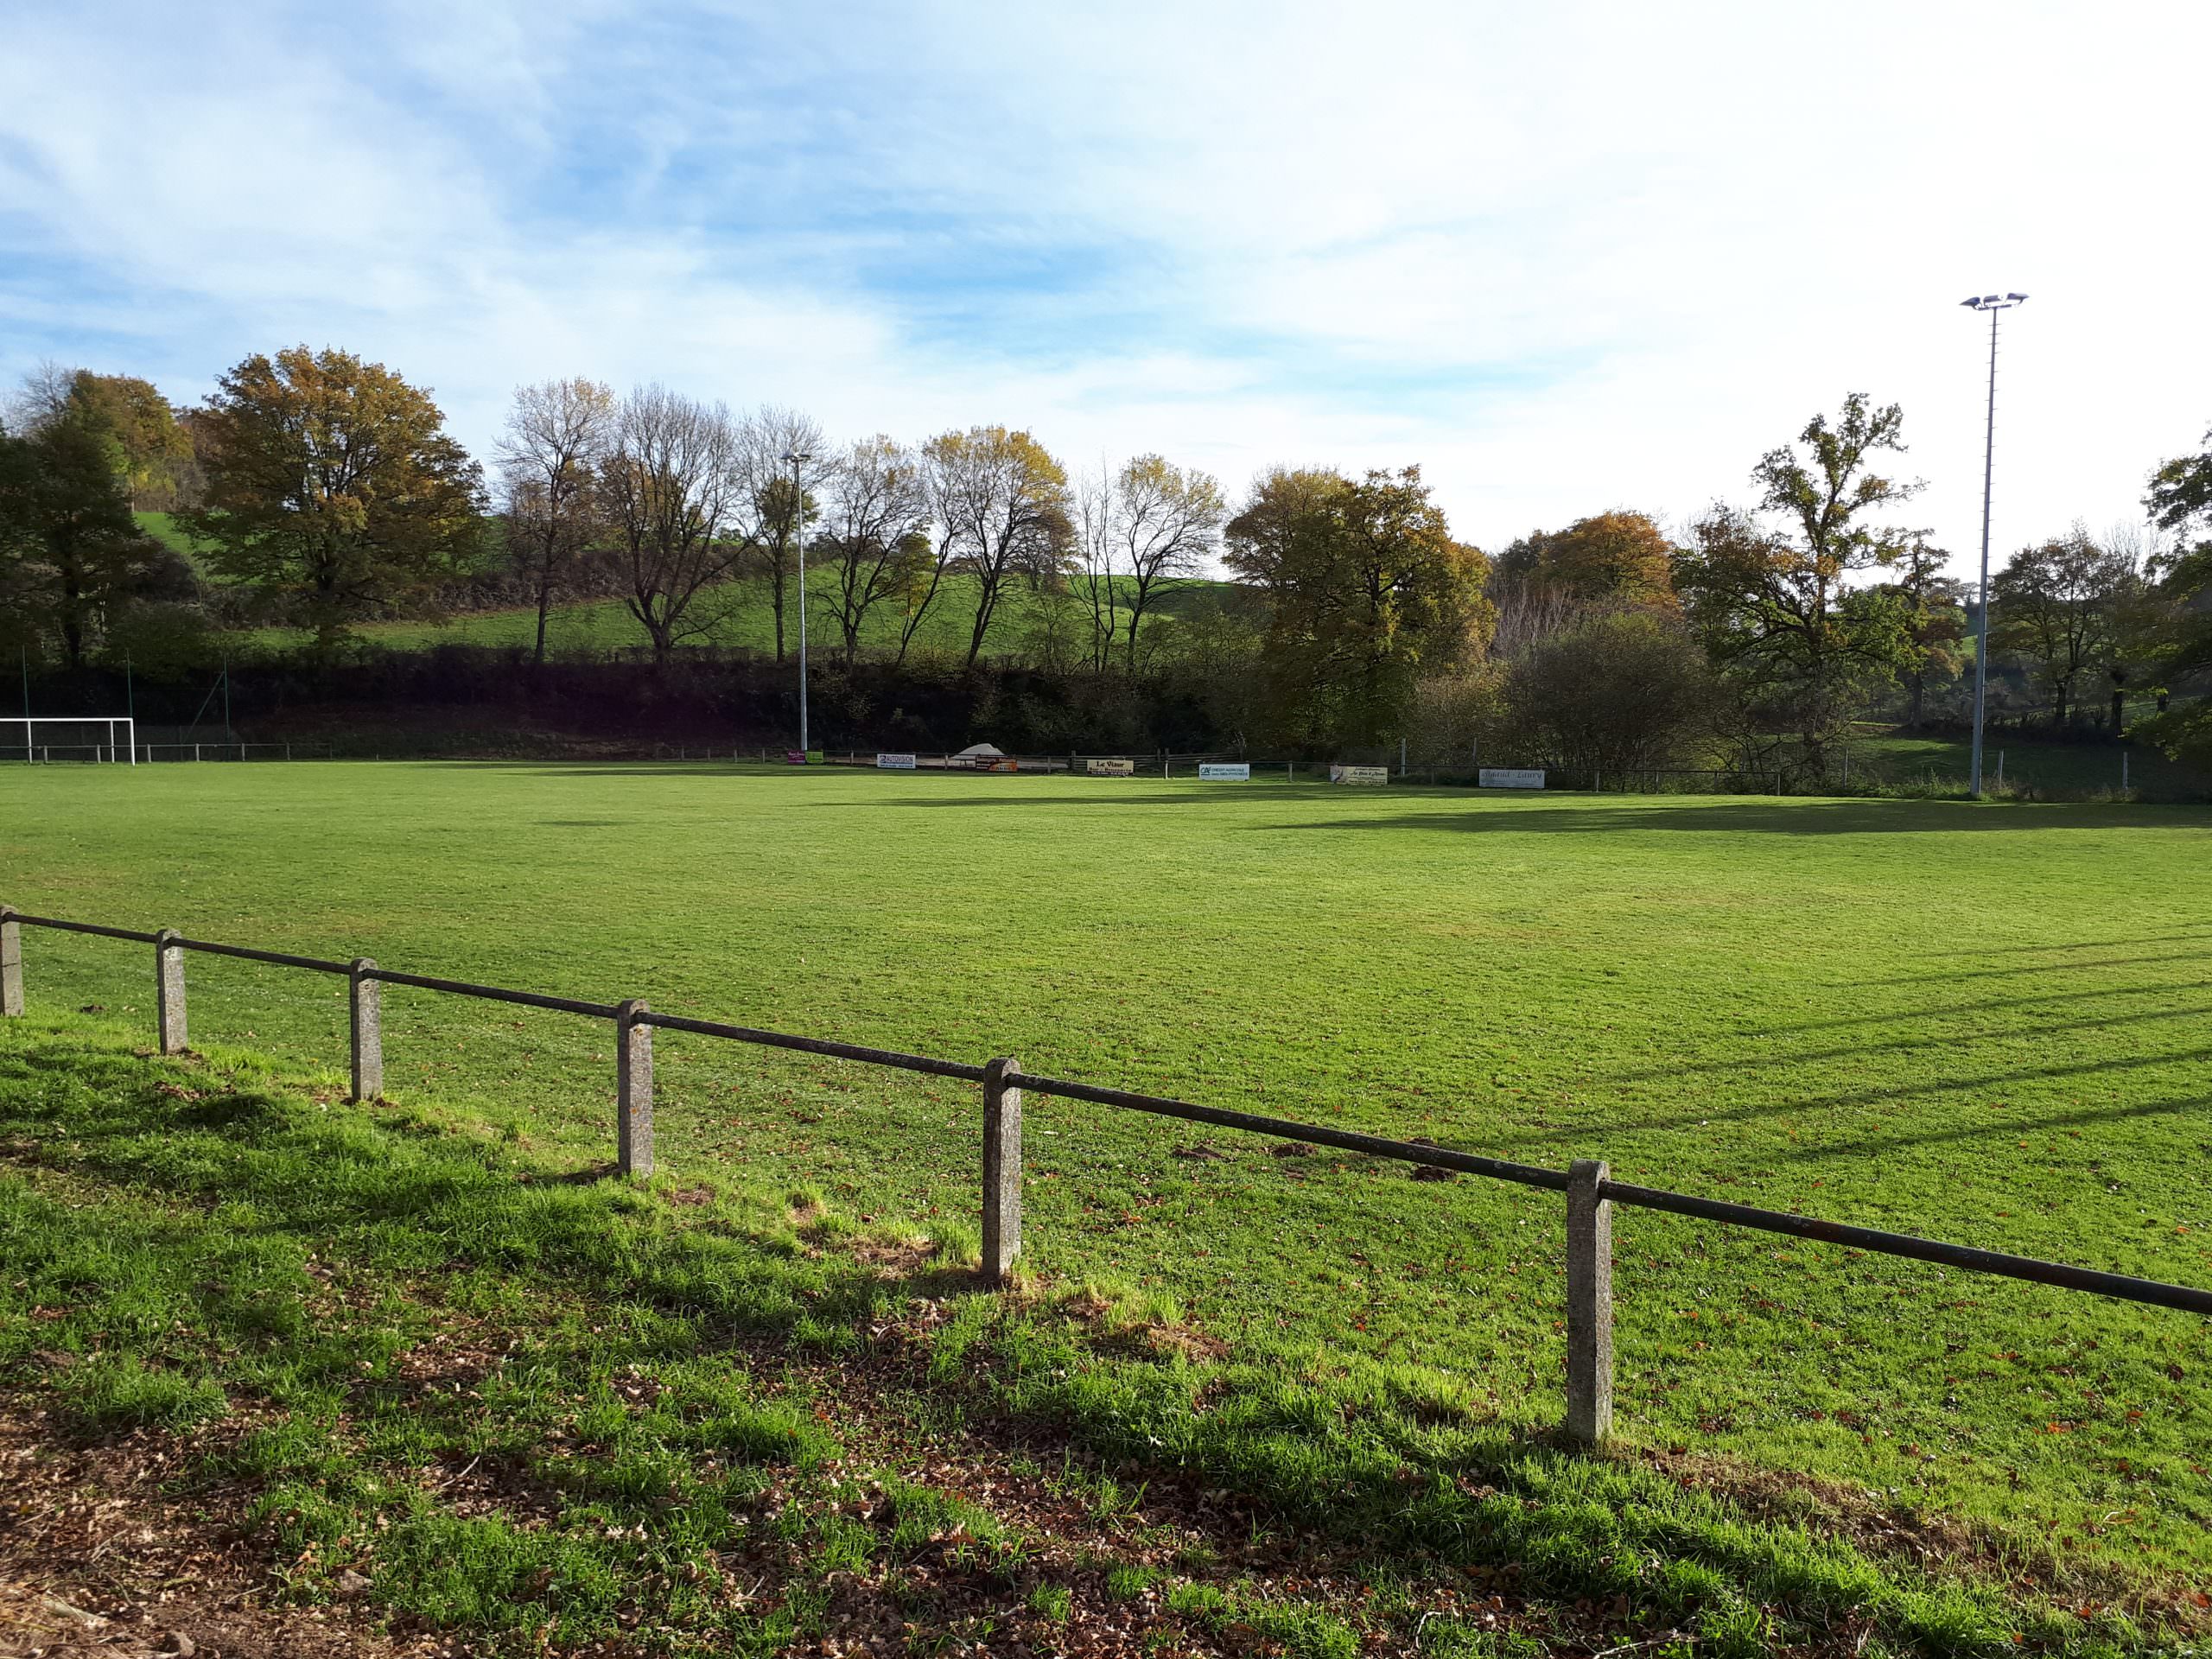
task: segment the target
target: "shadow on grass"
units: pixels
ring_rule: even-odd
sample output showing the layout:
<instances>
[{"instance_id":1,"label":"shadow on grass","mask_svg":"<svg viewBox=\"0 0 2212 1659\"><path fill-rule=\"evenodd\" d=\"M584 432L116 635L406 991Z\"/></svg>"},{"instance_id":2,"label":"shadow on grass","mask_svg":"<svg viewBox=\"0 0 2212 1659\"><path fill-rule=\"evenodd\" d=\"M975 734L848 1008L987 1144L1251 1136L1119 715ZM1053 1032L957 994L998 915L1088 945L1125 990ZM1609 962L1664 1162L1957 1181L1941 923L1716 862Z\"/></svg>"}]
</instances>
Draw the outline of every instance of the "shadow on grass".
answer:
<instances>
[{"instance_id":1,"label":"shadow on grass","mask_svg":"<svg viewBox=\"0 0 2212 1659\"><path fill-rule=\"evenodd\" d=\"M1773 1026L1743 1033L1747 1038L1768 1038L1888 1023L1973 1017L2002 1010L2044 1006L2055 1002L2072 1004L2097 999L2164 995L2203 988L2199 983L2153 983L2101 988L2068 987L2030 996L1991 999L1980 1002L1947 1005L1936 1007L1910 1007L1839 1016L1828 1019Z\"/></svg>"},{"instance_id":2,"label":"shadow on grass","mask_svg":"<svg viewBox=\"0 0 2212 1659\"><path fill-rule=\"evenodd\" d=\"M2004 1090L2020 1084L2202 1062L2212 1058L2212 1047L2174 1053L2087 1061L2074 1065L2034 1067L1916 1084L1821 1095L1798 1095L1769 1103L1720 1111L1693 1107L1678 1116L1654 1117L1634 1122L1612 1121L1605 1128L1617 1133L1653 1133L1728 1123L1753 1122L1785 1114L1894 1104L1918 1096ZM1524 1142L1553 1143L1586 1136L1586 1128L1540 1130L1522 1136ZM1892 1147L1916 1143L1909 1137L1865 1143L1863 1147ZM1777 1154L1789 1157L1827 1154L1824 1150ZM1996 1125L1992 1132L2002 1133L2013 1125ZM1960 1138L1946 1135L1936 1139Z\"/></svg>"},{"instance_id":3,"label":"shadow on grass","mask_svg":"<svg viewBox=\"0 0 2212 1659\"><path fill-rule=\"evenodd\" d=\"M2088 969L2127 967L2178 962L2196 962L2212 970L2212 958L2201 950L2121 957L2105 957L2009 967L1953 970L1924 976L1894 976L1857 981L1830 982L1831 989L1853 989L1877 987L1905 987L1919 984L1946 984L1966 980L2070 973Z\"/></svg>"},{"instance_id":4,"label":"shadow on grass","mask_svg":"<svg viewBox=\"0 0 2212 1659\"><path fill-rule=\"evenodd\" d=\"M1926 959L1975 958L2019 954L2054 954L2076 950L2107 949L2164 943L2200 942L2212 944L2212 924L2203 924L2174 932L2118 939L2080 940L2062 943L1983 947L1950 950L1922 951L1917 954ZM2060 969L2072 964L2057 962L2051 966Z\"/></svg>"},{"instance_id":5,"label":"shadow on grass","mask_svg":"<svg viewBox=\"0 0 2212 1659\"><path fill-rule=\"evenodd\" d=\"M1964 1048L1978 1043L2006 1041L2025 1037L2040 1038L2061 1032L2098 1030L2166 1020L2212 1016L2212 1003L2077 1020L2037 1022L2032 1027L1982 1031L1965 1037L1952 1033L1809 1050L1797 1049L1675 1064L1611 1074L1605 1080L1611 1083L1660 1082L1692 1075L1733 1073L1835 1060L1847 1060L1922 1049ZM1924 1016L1910 1012L1897 1017L1918 1020ZM2075 1002L2081 998L2069 991L2063 1000ZM2056 995L2036 1002L2060 1000Z\"/></svg>"},{"instance_id":6,"label":"shadow on grass","mask_svg":"<svg viewBox=\"0 0 2212 1659\"><path fill-rule=\"evenodd\" d=\"M1291 830L1341 831L1416 830L1473 833L1564 833L1654 830L1690 833L1812 836L1911 832L1986 833L2084 829L2166 829L2177 823L2177 809L2144 806L2023 806L1955 802L1802 798L1783 804L1751 797L1737 802L1677 806L1626 805L1595 808L1578 802L1533 800L1511 804L1506 810L1465 813L1347 817L1317 822L1252 826L1254 832Z\"/></svg>"}]
</instances>

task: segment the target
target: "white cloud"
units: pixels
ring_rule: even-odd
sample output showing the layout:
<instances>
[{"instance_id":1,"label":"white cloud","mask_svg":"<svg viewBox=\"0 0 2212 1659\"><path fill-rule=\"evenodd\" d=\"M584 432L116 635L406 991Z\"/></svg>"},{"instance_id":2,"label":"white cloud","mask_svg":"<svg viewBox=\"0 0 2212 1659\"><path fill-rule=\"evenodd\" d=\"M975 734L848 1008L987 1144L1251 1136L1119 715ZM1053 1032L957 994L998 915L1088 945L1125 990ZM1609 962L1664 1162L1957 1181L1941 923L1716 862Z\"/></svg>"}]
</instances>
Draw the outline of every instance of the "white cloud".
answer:
<instances>
[{"instance_id":1,"label":"white cloud","mask_svg":"<svg viewBox=\"0 0 2212 1659\"><path fill-rule=\"evenodd\" d=\"M2196 206L2198 83L2212 30L2201 8L1866 4L1840 11L1726 4L1018 7L1009 4L670 10L417 3L322 23L276 9L28 8L0 64L1 372L56 354L149 372L184 396L247 351L303 339L367 351L435 387L466 439L486 445L515 382L573 372L810 408L836 430L922 433L983 419L1026 423L1071 457L1156 448L1215 467L1234 486L1268 462L1424 463L1463 532L1485 543L1618 503L1682 518L1717 494L1742 496L1751 461L1852 389L1903 402L1926 496L1913 516L1963 556L1978 539L1984 333L1955 300L1995 286L2035 296L2010 319L2000 392L1997 545L2133 514L2146 470L2212 423L2212 350L2183 308L2212 237Z\"/></svg>"}]
</instances>

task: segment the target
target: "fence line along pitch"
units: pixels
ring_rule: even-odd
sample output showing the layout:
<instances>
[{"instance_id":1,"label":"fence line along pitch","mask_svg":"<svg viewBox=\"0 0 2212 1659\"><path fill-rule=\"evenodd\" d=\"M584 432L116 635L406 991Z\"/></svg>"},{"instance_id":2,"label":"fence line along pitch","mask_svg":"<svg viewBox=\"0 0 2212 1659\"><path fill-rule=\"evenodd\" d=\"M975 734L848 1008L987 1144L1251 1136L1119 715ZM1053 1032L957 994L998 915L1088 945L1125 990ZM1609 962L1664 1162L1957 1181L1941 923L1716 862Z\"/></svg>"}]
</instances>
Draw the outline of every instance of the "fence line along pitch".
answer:
<instances>
[{"instance_id":1,"label":"fence line along pitch","mask_svg":"<svg viewBox=\"0 0 2212 1659\"><path fill-rule=\"evenodd\" d=\"M1342 1150L1562 1193L1566 1197L1567 1434L1576 1442L1595 1446L1611 1434L1612 1357L1611 1208L1619 1204L2212 1317L2212 1291L1614 1181L1603 1160L1578 1160L1565 1172L1421 1144L1023 1072L1011 1056L981 1065L653 1011L642 999L608 1004L384 969L365 957L344 963L186 938L171 929L147 931L29 914L0 905L0 1015L25 1013L20 933L31 926L156 946L157 1020L162 1052L181 1054L188 1048L183 957L188 950L347 977L353 1099L378 1096L383 1076L380 987L388 984L609 1020L616 1026L617 1167L626 1176L652 1173L652 1030L659 1028L981 1084L982 1111L982 1274L996 1285L1011 1274L1021 1250L1021 1118L1024 1091Z\"/></svg>"}]
</instances>

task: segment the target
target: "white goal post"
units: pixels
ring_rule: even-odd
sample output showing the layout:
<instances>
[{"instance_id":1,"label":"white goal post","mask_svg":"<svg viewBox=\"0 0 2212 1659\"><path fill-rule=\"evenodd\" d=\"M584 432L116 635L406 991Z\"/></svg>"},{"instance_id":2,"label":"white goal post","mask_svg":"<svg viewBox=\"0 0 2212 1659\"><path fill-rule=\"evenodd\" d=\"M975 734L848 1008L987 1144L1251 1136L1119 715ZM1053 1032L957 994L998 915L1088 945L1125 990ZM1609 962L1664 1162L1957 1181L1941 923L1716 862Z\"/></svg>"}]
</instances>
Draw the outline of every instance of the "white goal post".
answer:
<instances>
[{"instance_id":1,"label":"white goal post","mask_svg":"<svg viewBox=\"0 0 2212 1659\"><path fill-rule=\"evenodd\" d=\"M65 757L88 751L92 760L111 763L119 760L134 766L137 761L134 720L129 716L0 717L0 759L29 761L51 758L54 749L63 750ZM93 735L95 731L105 733L105 742L39 741L40 728L72 727L83 735Z\"/></svg>"}]
</instances>

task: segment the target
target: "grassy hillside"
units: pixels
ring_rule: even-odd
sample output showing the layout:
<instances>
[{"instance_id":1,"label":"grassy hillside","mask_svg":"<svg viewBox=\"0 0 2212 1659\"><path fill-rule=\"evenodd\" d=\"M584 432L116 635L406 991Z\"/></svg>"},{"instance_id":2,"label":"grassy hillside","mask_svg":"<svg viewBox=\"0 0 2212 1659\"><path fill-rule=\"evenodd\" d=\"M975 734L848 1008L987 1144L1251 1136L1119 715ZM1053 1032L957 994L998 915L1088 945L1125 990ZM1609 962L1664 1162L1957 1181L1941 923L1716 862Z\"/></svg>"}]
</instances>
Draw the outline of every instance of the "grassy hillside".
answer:
<instances>
[{"instance_id":1,"label":"grassy hillside","mask_svg":"<svg viewBox=\"0 0 2212 1659\"><path fill-rule=\"evenodd\" d=\"M447 643L499 646L530 645L536 640L536 611L524 607L458 615L442 622L392 622L363 626L362 636L395 650L424 649ZM746 578L703 591L695 604L701 631L687 643L774 650L772 598L765 578ZM561 655L646 646L649 638L619 599L563 603L549 614L548 651ZM915 636L915 650L929 653L965 653L974 622L977 594L973 577L949 576ZM990 656L1033 652L1045 623L1043 602L1026 585L1015 584L1004 594L984 650ZM816 569L809 572L809 627L812 650L826 656L842 650L842 636L833 607L836 588L832 572ZM904 613L886 605L871 613L861 635L862 648L873 653L896 650ZM1227 585L1208 582L1178 582L1157 601L1159 626L1173 626L1174 616L1195 593ZM1059 620L1064 637L1072 642L1088 639L1088 613L1067 607ZM795 591L787 604L786 650L796 654L798 626ZM305 637L295 630L263 630L258 637L271 644L296 644Z\"/></svg>"},{"instance_id":2,"label":"grassy hillside","mask_svg":"<svg viewBox=\"0 0 2212 1659\"><path fill-rule=\"evenodd\" d=\"M0 830L9 903L531 987L976 1059L1010 1052L1033 1069L1345 1124L1550 1164L1605 1154L1626 1178L2164 1278L2207 1279L2200 1142L2211 986L2202 954L2212 816L2199 810L1893 802L1519 798L1096 780L637 768L308 766L31 773ZM2200 1579L2212 1566L2203 1325L2173 1315L1634 1213L1618 1223L1622 1426L1640 1447L1823 1478L2077 1563ZM1556 1420L1560 1352L1556 1200L1472 1181L1430 1185L1350 1155L1284 1160L1251 1145L1040 1100L1031 1112L1030 1238L1035 1270L1189 1323L1265 1373L1424 1399L1513 1434ZM798 1191L845 1224L972 1242L976 1107L969 1090L664 1035L658 1131L667 1168L766 1228ZM607 1037L590 1023L390 994L391 1088L410 1109L574 1168L608 1154ZM325 981L194 959L194 1033L328 1068L343 1057L339 1003ZM102 1009L143 1032L148 974L135 948L39 935L26 950L36 1007Z\"/></svg>"}]
</instances>

